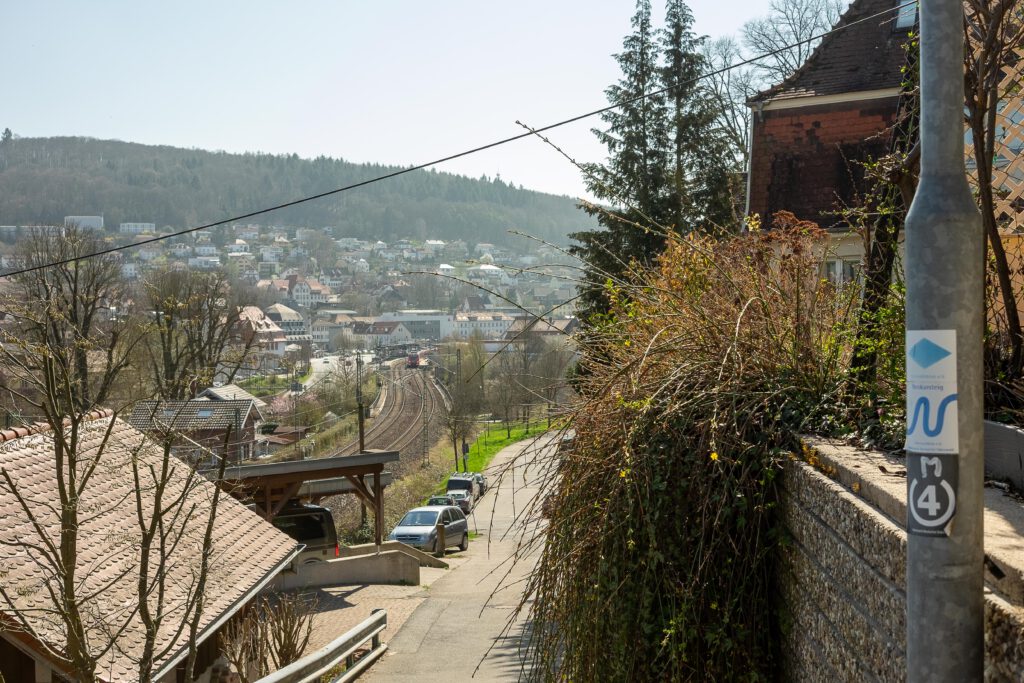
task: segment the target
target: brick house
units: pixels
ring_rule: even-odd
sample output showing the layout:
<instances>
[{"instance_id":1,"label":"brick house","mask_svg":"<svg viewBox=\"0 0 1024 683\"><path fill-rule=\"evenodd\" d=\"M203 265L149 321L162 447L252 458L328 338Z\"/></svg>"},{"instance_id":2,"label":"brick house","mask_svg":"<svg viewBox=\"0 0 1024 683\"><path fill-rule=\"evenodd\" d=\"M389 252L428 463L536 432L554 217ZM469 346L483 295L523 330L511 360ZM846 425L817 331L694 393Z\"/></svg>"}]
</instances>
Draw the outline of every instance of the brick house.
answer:
<instances>
[{"instance_id":1,"label":"brick house","mask_svg":"<svg viewBox=\"0 0 1024 683\"><path fill-rule=\"evenodd\" d=\"M82 425L80 459L100 462L80 498L80 509L93 511L81 517L75 565L85 633L95 652L113 639L117 642L100 656L97 680L126 683L136 682L146 625L131 606L139 604L138 562L136 488L132 462L138 463L144 485L152 486L145 473L161 471L164 449L107 411L95 411ZM0 563L5 569L3 594L0 598L0 674L8 683L74 681L74 672L58 654L67 642L66 623L52 616L52 596L61 594L59 575L43 569L47 564L41 533L49 544L59 544L61 526L53 503L58 482L53 460L53 436L47 424L0 431L0 467L11 473L15 488L0 482ZM295 557L302 546L230 496L221 496L212 532L210 563L196 638L198 682L217 680L218 636L231 617L241 612ZM183 678L183 662L188 653L189 627L182 606L193 592L201 554L195 550L205 532L215 484L191 475L191 467L171 457L165 502L185 495L190 513L166 517L172 538L181 538L165 555L167 605L179 605L167 611L155 644L156 655L152 680L156 683L173 683Z\"/></svg>"},{"instance_id":2,"label":"brick house","mask_svg":"<svg viewBox=\"0 0 1024 683\"><path fill-rule=\"evenodd\" d=\"M813 221L826 228L843 228L840 218L832 214L838 206L853 199L863 181L863 174L857 162L889 153L889 130L896 118L905 55L903 44L915 21L915 12L890 12L858 24L853 23L896 7L902 0L855 0L840 19L836 28L850 27L827 36L798 70L784 81L760 93L747 101L753 112L748 186L747 214L759 214L764 219L781 210L792 211L798 218Z\"/></svg>"}]
</instances>

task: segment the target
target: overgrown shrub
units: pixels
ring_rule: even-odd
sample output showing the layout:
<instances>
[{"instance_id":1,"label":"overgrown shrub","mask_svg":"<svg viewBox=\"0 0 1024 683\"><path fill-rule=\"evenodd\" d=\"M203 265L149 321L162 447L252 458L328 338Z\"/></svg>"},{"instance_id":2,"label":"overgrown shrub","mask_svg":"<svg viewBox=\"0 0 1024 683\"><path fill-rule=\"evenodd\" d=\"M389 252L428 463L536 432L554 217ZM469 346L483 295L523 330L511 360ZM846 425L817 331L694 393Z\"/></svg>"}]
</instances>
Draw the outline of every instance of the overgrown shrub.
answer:
<instances>
[{"instance_id":1,"label":"overgrown shrub","mask_svg":"<svg viewBox=\"0 0 1024 683\"><path fill-rule=\"evenodd\" d=\"M797 447L793 436L803 430L834 429L834 406L842 402L856 292L852 287L839 290L818 276L823 231L784 214L770 231L759 231L723 242L695 236L671 240L657 270L606 286L611 312L582 342L578 385L585 400L571 421L577 438L544 464L554 485L534 510L548 518L539 561L527 587L524 606L532 601L531 663L537 678L562 681L759 680L771 678L777 661L770 593L773 549L783 540L772 514L779 462Z\"/></svg>"}]
</instances>

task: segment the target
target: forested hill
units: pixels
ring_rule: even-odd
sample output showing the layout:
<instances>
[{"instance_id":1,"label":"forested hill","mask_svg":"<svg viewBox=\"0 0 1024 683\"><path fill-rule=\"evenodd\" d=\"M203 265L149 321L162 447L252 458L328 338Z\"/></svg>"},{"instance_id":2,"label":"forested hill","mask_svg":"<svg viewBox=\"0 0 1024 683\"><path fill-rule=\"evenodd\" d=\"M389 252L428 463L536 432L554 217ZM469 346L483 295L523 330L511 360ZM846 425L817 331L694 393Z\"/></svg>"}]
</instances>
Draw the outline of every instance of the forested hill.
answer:
<instances>
[{"instance_id":1,"label":"forested hill","mask_svg":"<svg viewBox=\"0 0 1024 683\"><path fill-rule=\"evenodd\" d=\"M234 154L75 137L15 138L0 142L0 225L61 223L66 215L104 215L108 227L123 222L148 222L180 228L209 222L318 193L398 170L394 167L354 163L323 157L307 161L295 155ZM507 233L511 228L564 245L568 233L592 226L592 221L568 198L515 188L499 180L475 179L431 171L419 171L255 218L250 222L311 227L336 226L338 235L387 240L400 237L454 239L503 243L523 242Z\"/></svg>"}]
</instances>

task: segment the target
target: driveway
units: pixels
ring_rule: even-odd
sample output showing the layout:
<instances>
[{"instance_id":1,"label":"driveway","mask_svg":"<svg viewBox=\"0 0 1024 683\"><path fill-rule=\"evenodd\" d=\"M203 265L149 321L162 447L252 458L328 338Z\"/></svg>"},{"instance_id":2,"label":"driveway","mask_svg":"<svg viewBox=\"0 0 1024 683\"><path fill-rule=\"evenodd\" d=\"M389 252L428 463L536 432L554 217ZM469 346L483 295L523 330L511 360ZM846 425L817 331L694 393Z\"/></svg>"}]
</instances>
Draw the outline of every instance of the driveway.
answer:
<instances>
[{"instance_id":1,"label":"driveway","mask_svg":"<svg viewBox=\"0 0 1024 683\"><path fill-rule=\"evenodd\" d=\"M373 666L363 679L372 682L440 680L449 681L519 681L522 668L519 645L526 623L516 623L504 640L501 635L522 594L523 581L533 561L517 563L503 583L509 586L492 597L492 593L509 570L509 563L520 539L517 529L505 536L515 523L515 514L526 506L538 489L530 465L540 448L552 448L546 436L537 441L529 440L507 447L497 455L486 473L492 487L479 502L470 520L471 529L475 520L480 536L472 540L468 553L449 553L449 559L458 561L429 587L426 597L396 634L386 635L389 648L387 655ZM506 469L504 479L498 484L498 473Z\"/></svg>"}]
</instances>

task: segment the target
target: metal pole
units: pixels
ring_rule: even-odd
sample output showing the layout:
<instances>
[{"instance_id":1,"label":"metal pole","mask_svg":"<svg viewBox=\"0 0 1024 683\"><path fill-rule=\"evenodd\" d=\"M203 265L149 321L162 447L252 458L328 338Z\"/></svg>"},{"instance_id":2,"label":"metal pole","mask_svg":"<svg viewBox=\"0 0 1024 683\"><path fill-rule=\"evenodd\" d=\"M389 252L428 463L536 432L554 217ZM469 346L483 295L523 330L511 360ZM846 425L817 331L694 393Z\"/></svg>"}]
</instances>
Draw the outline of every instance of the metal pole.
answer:
<instances>
[{"instance_id":1,"label":"metal pole","mask_svg":"<svg viewBox=\"0 0 1024 683\"><path fill-rule=\"evenodd\" d=\"M357 417L358 431L359 453L365 452L365 437L364 414L361 384L361 375L362 359L361 354L356 354L356 370L357 372L356 391L358 418Z\"/></svg>"},{"instance_id":2,"label":"metal pole","mask_svg":"<svg viewBox=\"0 0 1024 683\"><path fill-rule=\"evenodd\" d=\"M983 680L983 489L984 467L982 408L982 360L984 235L980 216L967 183L964 163L963 8L961 0L929 0L921 3L921 178L906 224L906 268L908 540L907 573L907 680L933 683Z\"/></svg>"}]
</instances>

